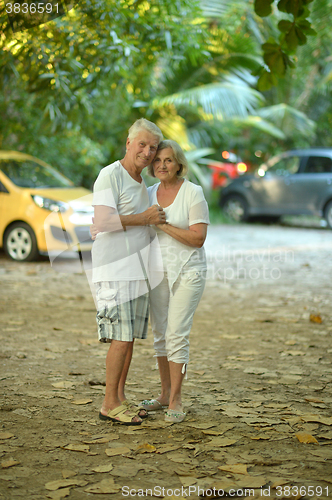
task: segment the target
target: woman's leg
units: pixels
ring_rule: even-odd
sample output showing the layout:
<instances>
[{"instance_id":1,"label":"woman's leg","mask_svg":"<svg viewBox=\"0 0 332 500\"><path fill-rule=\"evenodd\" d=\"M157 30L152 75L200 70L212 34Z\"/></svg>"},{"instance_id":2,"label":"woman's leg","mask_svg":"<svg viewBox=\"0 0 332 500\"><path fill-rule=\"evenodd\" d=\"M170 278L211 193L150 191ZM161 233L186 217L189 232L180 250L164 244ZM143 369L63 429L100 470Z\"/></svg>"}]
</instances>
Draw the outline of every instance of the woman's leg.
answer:
<instances>
[{"instance_id":1,"label":"woman's leg","mask_svg":"<svg viewBox=\"0 0 332 500\"><path fill-rule=\"evenodd\" d=\"M170 379L169 364L167 358L165 336L167 325L168 308L169 298L169 289L167 277L164 277L160 284L150 292L150 311L151 325L154 337L154 346L158 363L161 385L161 393L157 400L163 405L168 405L169 401L170 389L171 383Z\"/></svg>"},{"instance_id":2,"label":"woman's leg","mask_svg":"<svg viewBox=\"0 0 332 500\"><path fill-rule=\"evenodd\" d=\"M171 388L169 400L169 409L175 410L182 411L182 404L181 393L182 383L186 373L182 373L183 363L177 363L170 361L169 364L170 379L171 383Z\"/></svg>"},{"instance_id":3,"label":"woman's leg","mask_svg":"<svg viewBox=\"0 0 332 500\"><path fill-rule=\"evenodd\" d=\"M169 363L166 356L161 356L157 358L160 377L161 383L161 394L157 399L163 406L169 404L171 389L171 380Z\"/></svg>"},{"instance_id":4,"label":"woman's leg","mask_svg":"<svg viewBox=\"0 0 332 500\"><path fill-rule=\"evenodd\" d=\"M174 292L170 299L168 314L168 323L166 333L166 346L169 363L171 383L171 392L170 396L169 409L182 411L182 405L181 392L182 384L186 371L189 360L189 335L193 321L193 317L204 290L205 282L205 274L198 272L182 274L174 285Z\"/></svg>"}]
</instances>

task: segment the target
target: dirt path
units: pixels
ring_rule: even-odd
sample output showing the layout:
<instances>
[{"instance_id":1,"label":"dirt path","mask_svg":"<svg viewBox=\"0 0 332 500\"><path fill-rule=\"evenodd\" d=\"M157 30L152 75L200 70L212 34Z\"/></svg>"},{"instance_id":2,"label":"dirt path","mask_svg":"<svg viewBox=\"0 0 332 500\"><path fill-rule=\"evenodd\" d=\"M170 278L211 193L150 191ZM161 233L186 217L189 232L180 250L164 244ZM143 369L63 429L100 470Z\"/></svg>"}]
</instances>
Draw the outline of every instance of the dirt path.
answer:
<instances>
[{"instance_id":1,"label":"dirt path","mask_svg":"<svg viewBox=\"0 0 332 500\"><path fill-rule=\"evenodd\" d=\"M209 278L204 295L196 314L191 339L191 360L184 389L187 418L182 424L166 425L161 412L156 412L138 428L101 423L97 418L104 388L104 362L107 346L99 345L96 339L95 310L86 277L77 267L77 273L58 272L45 261L18 265L0 255L1 307L1 357L0 500L62 498L68 495L71 500L113 498L167 496L196 498L206 490L262 498L327 498L332 496L332 384L331 261L332 231L255 226L219 226L211 229L206 247L209 259ZM137 342L129 378L128 396L139 399L158 395L158 375L153 357L151 331L148 340ZM72 261L64 261L62 271L73 269Z\"/></svg>"}]
</instances>

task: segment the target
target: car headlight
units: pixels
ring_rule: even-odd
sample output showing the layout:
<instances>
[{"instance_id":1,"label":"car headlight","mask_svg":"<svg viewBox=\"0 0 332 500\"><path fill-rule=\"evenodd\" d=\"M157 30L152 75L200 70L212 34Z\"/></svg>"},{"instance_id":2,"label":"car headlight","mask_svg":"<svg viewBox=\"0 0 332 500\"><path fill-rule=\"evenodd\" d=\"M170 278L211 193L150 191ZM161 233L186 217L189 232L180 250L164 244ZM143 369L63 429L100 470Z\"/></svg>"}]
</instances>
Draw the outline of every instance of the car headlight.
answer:
<instances>
[{"instance_id":1,"label":"car headlight","mask_svg":"<svg viewBox=\"0 0 332 500\"><path fill-rule=\"evenodd\" d=\"M31 195L33 200L36 204L38 206L47 210L55 212L64 212L69 209L69 205L63 202L54 200L37 195Z\"/></svg>"}]
</instances>

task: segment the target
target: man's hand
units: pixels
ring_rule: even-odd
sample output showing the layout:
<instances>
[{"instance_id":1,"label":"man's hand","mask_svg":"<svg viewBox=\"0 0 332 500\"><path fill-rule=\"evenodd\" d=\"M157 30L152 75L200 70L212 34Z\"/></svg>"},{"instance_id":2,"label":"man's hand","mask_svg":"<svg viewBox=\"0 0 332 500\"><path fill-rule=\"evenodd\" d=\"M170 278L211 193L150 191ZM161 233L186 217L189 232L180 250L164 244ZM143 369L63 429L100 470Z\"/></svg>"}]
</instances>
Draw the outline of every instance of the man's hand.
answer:
<instances>
[{"instance_id":1,"label":"man's hand","mask_svg":"<svg viewBox=\"0 0 332 500\"><path fill-rule=\"evenodd\" d=\"M152 225L165 224L166 222L166 215L163 209L158 205L153 205L143 213L146 217L146 220L148 225Z\"/></svg>"}]
</instances>

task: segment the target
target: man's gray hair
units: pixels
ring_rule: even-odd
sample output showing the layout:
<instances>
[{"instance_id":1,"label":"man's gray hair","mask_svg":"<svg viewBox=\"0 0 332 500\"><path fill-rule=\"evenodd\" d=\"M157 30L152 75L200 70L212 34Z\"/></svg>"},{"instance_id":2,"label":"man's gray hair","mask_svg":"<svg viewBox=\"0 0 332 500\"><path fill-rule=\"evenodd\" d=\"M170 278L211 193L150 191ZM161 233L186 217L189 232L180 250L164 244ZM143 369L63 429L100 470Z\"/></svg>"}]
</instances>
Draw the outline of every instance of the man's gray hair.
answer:
<instances>
[{"instance_id":1,"label":"man's gray hair","mask_svg":"<svg viewBox=\"0 0 332 500\"><path fill-rule=\"evenodd\" d=\"M188 170L188 162L182 149L178 143L172 140L164 140L159 143L156 157L159 151L164 149L171 148L173 152L175 158L180 167L179 171L177 173L177 177L183 178L187 174ZM147 167L147 171L150 176L155 177L153 167L153 163Z\"/></svg>"},{"instance_id":2,"label":"man's gray hair","mask_svg":"<svg viewBox=\"0 0 332 500\"><path fill-rule=\"evenodd\" d=\"M129 128L128 135L129 140L133 139L138 135L140 131L145 130L147 131L158 138L158 142L161 142L163 139L163 135L159 127L152 122L144 118L139 118L141 119L136 120L133 125Z\"/></svg>"}]
</instances>

